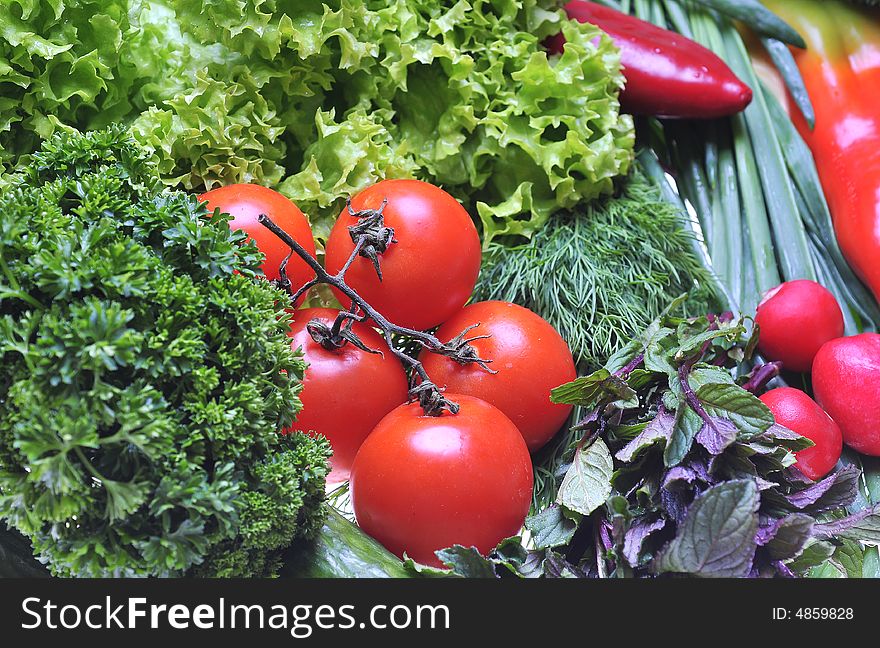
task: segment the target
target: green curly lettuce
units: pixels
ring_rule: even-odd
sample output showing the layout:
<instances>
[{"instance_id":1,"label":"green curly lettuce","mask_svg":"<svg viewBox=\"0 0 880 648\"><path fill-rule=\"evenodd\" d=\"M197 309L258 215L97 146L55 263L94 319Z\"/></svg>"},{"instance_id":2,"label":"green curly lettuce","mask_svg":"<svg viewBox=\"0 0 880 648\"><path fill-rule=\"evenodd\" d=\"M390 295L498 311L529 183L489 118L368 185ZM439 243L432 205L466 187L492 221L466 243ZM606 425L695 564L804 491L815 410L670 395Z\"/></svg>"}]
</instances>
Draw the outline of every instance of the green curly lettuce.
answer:
<instances>
[{"instance_id":1,"label":"green curly lettuce","mask_svg":"<svg viewBox=\"0 0 880 648\"><path fill-rule=\"evenodd\" d=\"M620 114L617 96L623 82L618 53L610 40L595 27L566 21L555 0L462 0L439 3L432 0L183 0L165 3L152 0L15 0L0 10L0 88L11 88L0 105L1 164L33 150L38 139L62 128L97 128L115 119L131 124L135 138L153 154L166 184L198 190L221 183L254 182L279 188L309 213L319 237L325 235L346 196L386 177L416 177L442 185L479 216L485 243L502 236L532 236L554 211L612 191L612 178L628 172L634 139L631 117ZM541 42L562 28L569 46L562 55L549 57Z\"/></svg>"},{"instance_id":2,"label":"green curly lettuce","mask_svg":"<svg viewBox=\"0 0 880 648\"><path fill-rule=\"evenodd\" d=\"M130 121L149 107L168 99L190 87L193 73L208 63L226 65L231 54L218 45L201 45L183 30L172 9L158 2L142 0L9 0L0 4L0 157L6 163L39 148L40 142L59 130L87 130L103 128L116 121Z\"/></svg>"},{"instance_id":3,"label":"green curly lettuce","mask_svg":"<svg viewBox=\"0 0 880 648\"><path fill-rule=\"evenodd\" d=\"M255 89L253 79L247 75L230 82L213 79L200 72L196 74L194 86L164 102L165 108L150 107L133 122L131 129L135 139L156 154L159 171L167 184L188 189L210 189L214 186L239 182L276 185L285 173L279 161L283 158L285 147L278 137L284 131L274 111Z\"/></svg>"}]
</instances>

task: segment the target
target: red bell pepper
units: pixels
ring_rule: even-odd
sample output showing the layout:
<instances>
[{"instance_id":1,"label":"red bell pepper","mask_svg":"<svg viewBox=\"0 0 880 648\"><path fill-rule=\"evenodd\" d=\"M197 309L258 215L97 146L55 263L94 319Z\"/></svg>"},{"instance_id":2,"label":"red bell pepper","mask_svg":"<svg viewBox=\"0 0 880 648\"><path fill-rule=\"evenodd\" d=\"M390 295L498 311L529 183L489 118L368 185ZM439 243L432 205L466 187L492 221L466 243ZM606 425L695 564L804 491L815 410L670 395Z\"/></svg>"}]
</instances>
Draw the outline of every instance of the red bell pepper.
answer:
<instances>
[{"instance_id":1,"label":"red bell pepper","mask_svg":"<svg viewBox=\"0 0 880 648\"><path fill-rule=\"evenodd\" d=\"M765 4L800 32L807 42L807 50L792 50L815 110L815 128L811 130L796 108L789 106L789 113L813 153L831 213L838 242L851 265L880 301L880 11L858 8L836 0L767 0Z\"/></svg>"},{"instance_id":2,"label":"red bell pepper","mask_svg":"<svg viewBox=\"0 0 880 648\"><path fill-rule=\"evenodd\" d=\"M572 0L563 7L570 18L595 25L608 34L621 51L621 60L626 84L620 98L623 109L629 113L679 118L716 118L741 112L752 100L752 90L741 81L719 57L709 50L679 34L664 29L602 5L581 0ZM561 52L565 41L560 33L547 43L552 52Z\"/></svg>"}]
</instances>

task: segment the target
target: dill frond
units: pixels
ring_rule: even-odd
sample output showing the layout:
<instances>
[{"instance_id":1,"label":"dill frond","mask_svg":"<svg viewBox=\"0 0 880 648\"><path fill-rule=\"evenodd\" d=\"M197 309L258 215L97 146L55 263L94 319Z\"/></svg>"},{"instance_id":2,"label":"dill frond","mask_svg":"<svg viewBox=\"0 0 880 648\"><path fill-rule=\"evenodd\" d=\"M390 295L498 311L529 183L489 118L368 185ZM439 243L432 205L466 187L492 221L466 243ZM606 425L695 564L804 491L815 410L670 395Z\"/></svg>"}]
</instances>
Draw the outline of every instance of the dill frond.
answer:
<instances>
[{"instance_id":1,"label":"dill frond","mask_svg":"<svg viewBox=\"0 0 880 648\"><path fill-rule=\"evenodd\" d=\"M692 295L685 307L690 314L702 314L715 305L707 271L692 251L692 233L681 226L683 215L678 207L664 200L658 188L637 170L627 178L618 195L594 201L555 216L526 243L513 246L493 242L485 253L483 267L475 291L475 300L495 299L513 302L529 308L543 317L554 326L568 343L581 372L597 368L621 346L650 323L677 296L686 292Z\"/></svg>"},{"instance_id":2,"label":"dill frond","mask_svg":"<svg viewBox=\"0 0 880 648\"><path fill-rule=\"evenodd\" d=\"M582 375L602 366L616 350L647 327L675 297L687 292L690 298L683 306L686 315L699 315L718 308L708 272L693 252L693 233L682 226L685 216L679 207L664 200L657 186L639 171L634 171L625 181L617 195L583 205L554 217L526 243L513 246L494 243L488 248L475 292L475 300L497 299L513 302L529 308L550 322L567 341ZM582 433L571 431L568 426L535 456L535 506L545 506L555 499L556 491ZM575 409L573 419L582 414Z\"/></svg>"}]
</instances>

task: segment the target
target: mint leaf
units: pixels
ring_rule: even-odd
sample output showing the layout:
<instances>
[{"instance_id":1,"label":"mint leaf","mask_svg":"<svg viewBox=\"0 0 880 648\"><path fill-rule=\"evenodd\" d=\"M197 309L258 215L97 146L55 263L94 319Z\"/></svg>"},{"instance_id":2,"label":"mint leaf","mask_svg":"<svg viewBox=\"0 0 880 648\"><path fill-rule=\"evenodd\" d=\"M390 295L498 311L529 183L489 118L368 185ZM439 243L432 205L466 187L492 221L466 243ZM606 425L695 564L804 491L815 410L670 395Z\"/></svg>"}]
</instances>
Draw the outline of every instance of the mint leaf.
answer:
<instances>
[{"instance_id":1,"label":"mint leaf","mask_svg":"<svg viewBox=\"0 0 880 648\"><path fill-rule=\"evenodd\" d=\"M767 430L756 437L755 441L781 446L793 452L796 452L811 447L815 445L812 441L777 423L773 423Z\"/></svg>"},{"instance_id":2,"label":"mint leaf","mask_svg":"<svg viewBox=\"0 0 880 648\"><path fill-rule=\"evenodd\" d=\"M760 328L757 323L752 320L752 329L749 337L744 347L744 359L749 360L752 358L757 348L760 337Z\"/></svg>"},{"instance_id":3,"label":"mint leaf","mask_svg":"<svg viewBox=\"0 0 880 648\"><path fill-rule=\"evenodd\" d=\"M844 578L845 576L841 569L833 559L833 555L827 561L811 569L808 575L809 578L818 579Z\"/></svg>"},{"instance_id":4,"label":"mint leaf","mask_svg":"<svg viewBox=\"0 0 880 648\"><path fill-rule=\"evenodd\" d=\"M570 510L586 515L591 513L605 502L611 493L611 477L613 473L613 461L609 450L603 439L597 438L590 446L579 448L570 467L564 477L557 496L557 502Z\"/></svg>"},{"instance_id":5,"label":"mint leaf","mask_svg":"<svg viewBox=\"0 0 880 648\"><path fill-rule=\"evenodd\" d=\"M667 467L677 466L684 458L690 450L694 440L701 428L703 423L701 418L686 404L682 402L679 406L676 414L673 432L664 452L664 462Z\"/></svg>"},{"instance_id":6,"label":"mint leaf","mask_svg":"<svg viewBox=\"0 0 880 648\"><path fill-rule=\"evenodd\" d=\"M700 387L696 392L697 396L710 415L727 418L734 422L741 432L750 435L757 435L767 430L775 421L772 412L756 396L737 386L725 384L707 384Z\"/></svg>"},{"instance_id":7,"label":"mint leaf","mask_svg":"<svg viewBox=\"0 0 880 648\"><path fill-rule=\"evenodd\" d=\"M577 528L576 522L565 516L562 508L556 505L552 505L543 511L526 519L525 526L532 534L537 549L545 549L567 544L572 538Z\"/></svg>"},{"instance_id":8,"label":"mint leaf","mask_svg":"<svg viewBox=\"0 0 880 648\"><path fill-rule=\"evenodd\" d=\"M637 339L631 339L624 345L610 356L605 363L604 367L609 373L613 374L622 369L627 365L638 355L643 352L643 345L641 341Z\"/></svg>"},{"instance_id":9,"label":"mint leaf","mask_svg":"<svg viewBox=\"0 0 880 648\"><path fill-rule=\"evenodd\" d=\"M859 543L849 540L843 540L830 559L848 578L863 578L865 558L864 551Z\"/></svg>"},{"instance_id":10,"label":"mint leaf","mask_svg":"<svg viewBox=\"0 0 880 648\"><path fill-rule=\"evenodd\" d=\"M786 560L794 558L801 554L806 544L810 541L815 521L812 517L804 514L795 513L774 521L772 525L759 529L755 540L759 546L766 546L771 558L775 560Z\"/></svg>"},{"instance_id":11,"label":"mint leaf","mask_svg":"<svg viewBox=\"0 0 880 648\"><path fill-rule=\"evenodd\" d=\"M880 578L880 554L877 547L872 546L865 549L863 557L862 572L862 577L867 578Z\"/></svg>"},{"instance_id":12,"label":"mint leaf","mask_svg":"<svg viewBox=\"0 0 880 648\"><path fill-rule=\"evenodd\" d=\"M573 381L555 388L551 392L551 402L561 404L576 405L588 408L593 408L606 401L618 401L620 409L638 407L639 401L637 394L625 381L611 374L605 369L600 369L587 376L579 377Z\"/></svg>"},{"instance_id":13,"label":"mint leaf","mask_svg":"<svg viewBox=\"0 0 880 648\"><path fill-rule=\"evenodd\" d=\"M451 547L434 552L442 562L450 567L453 574L466 578L497 578L492 561L481 555L475 547L465 547L461 545L455 545Z\"/></svg>"},{"instance_id":14,"label":"mint leaf","mask_svg":"<svg viewBox=\"0 0 880 648\"><path fill-rule=\"evenodd\" d=\"M750 480L735 480L712 487L696 498L688 510L675 538L669 543L657 561L657 570L663 572L686 573L702 577L744 577L749 574L756 549L755 536L758 524L757 511L759 504L759 493L756 484Z\"/></svg>"},{"instance_id":15,"label":"mint leaf","mask_svg":"<svg viewBox=\"0 0 880 648\"><path fill-rule=\"evenodd\" d=\"M702 386L710 384L723 384L734 385L736 384L729 371L721 367L697 365L690 373L688 377L689 382L692 388L696 391Z\"/></svg>"},{"instance_id":16,"label":"mint leaf","mask_svg":"<svg viewBox=\"0 0 880 648\"><path fill-rule=\"evenodd\" d=\"M725 338L734 343L745 331L744 327L740 326L734 326L705 331L685 338L681 342L675 353L675 357L681 361L698 350L707 342L711 342L719 338Z\"/></svg>"},{"instance_id":17,"label":"mint leaf","mask_svg":"<svg viewBox=\"0 0 880 648\"><path fill-rule=\"evenodd\" d=\"M789 568L796 573L804 573L814 567L825 564L834 553L836 548L830 543L814 540L808 542L799 556L788 564Z\"/></svg>"},{"instance_id":18,"label":"mint leaf","mask_svg":"<svg viewBox=\"0 0 880 648\"><path fill-rule=\"evenodd\" d=\"M861 456L861 461L863 469L863 477L866 493L869 499L873 503L880 503L880 458L876 457Z\"/></svg>"},{"instance_id":19,"label":"mint leaf","mask_svg":"<svg viewBox=\"0 0 880 648\"><path fill-rule=\"evenodd\" d=\"M416 562L408 556L404 556L403 564L404 568L410 575L429 578L437 578L456 577L460 575L453 573L453 569L447 568L439 568Z\"/></svg>"},{"instance_id":20,"label":"mint leaf","mask_svg":"<svg viewBox=\"0 0 880 648\"><path fill-rule=\"evenodd\" d=\"M664 447L672 435L676 420L674 415L662 409L642 432L616 454L616 458L623 462L630 462L645 449L660 441L664 441Z\"/></svg>"},{"instance_id":21,"label":"mint leaf","mask_svg":"<svg viewBox=\"0 0 880 648\"><path fill-rule=\"evenodd\" d=\"M488 557L490 561L498 567L504 568L514 574L519 574L519 568L525 563L528 558L528 552L523 545L520 537L516 536L503 539Z\"/></svg>"},{"instance_id":22,"label":"mint leaf","mask_svg":"<svg viewBox=\"0 0 880 648\"><path fill-rule=\"evenodd\" d=\"M646 369L659 373L674 374L676 370L672 364L671 359L674 354L671 340L675 333L671 328L661 327L654 330L649 329L646 339L644 365Z\"/></svg>"}]
</instances>

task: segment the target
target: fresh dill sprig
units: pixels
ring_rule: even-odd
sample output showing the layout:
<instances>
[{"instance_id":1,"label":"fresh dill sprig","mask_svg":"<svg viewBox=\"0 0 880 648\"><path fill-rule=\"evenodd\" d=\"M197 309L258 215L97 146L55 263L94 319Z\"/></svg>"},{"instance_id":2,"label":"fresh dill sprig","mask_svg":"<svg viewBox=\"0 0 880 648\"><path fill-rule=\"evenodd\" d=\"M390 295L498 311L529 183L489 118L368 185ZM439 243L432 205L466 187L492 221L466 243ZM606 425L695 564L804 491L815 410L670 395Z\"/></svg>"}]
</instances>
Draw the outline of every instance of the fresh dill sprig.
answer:
<instances>
[{"instance_id":1,"label":"fresh dill sprig","mask_svg":"<svg viewBox=\"0 0 880 648\"><path fill-rule=\"evenodd\" d=\"M648 326L677 297L686 291L690 296L679 314L700 315L718 308L709 273L693 253L693 233L682 226L685 216L678 207L663 199L658 187L639 171L634 171L625 181L618 195L589 203L554 217L526 243L514 246L493 243L485 253L483 267L475 292L475 300L496 299L514 302L537 312L555 327L570 346L582 375L602 366L613 353ZM543 507L553 501L579 435L566 429L535 456L535 504Z\"/></svg>"},{"instance_id":2,"label":"fresh dill sprig","mask_svg":"<svg viewBox=\"0 0 880 648\"><path fill-rule=\"evenodd\" d=\"M685 307L691 314L704 314L714 302L708 272L692 252L692 233L681 226L683 215L678 207L664 200L656 186L639 171L635 171L625 181L618 195L591 202L555 216L526 243L514 246L492 243L485 253L482 271L475 290L475 300L495 299L513 302L530 308L551 323L568 343L582 372L600 367L608 357L656 318L675 297L686 292L692 296Z\"/></svg>"}]
</instances>

